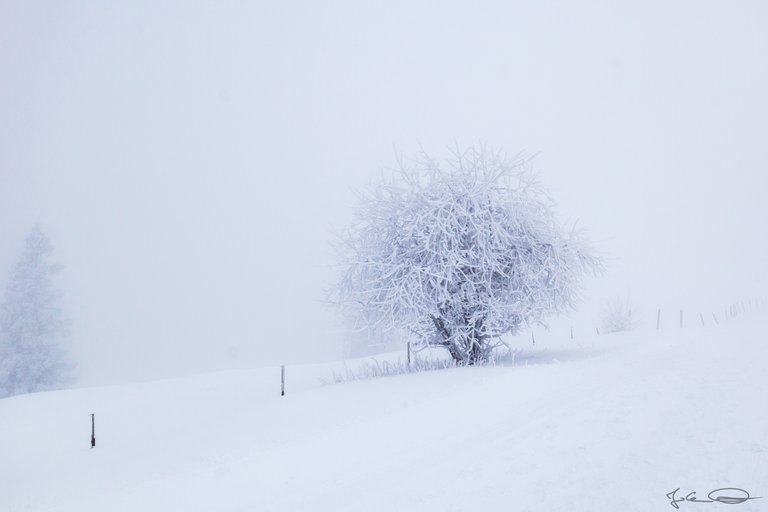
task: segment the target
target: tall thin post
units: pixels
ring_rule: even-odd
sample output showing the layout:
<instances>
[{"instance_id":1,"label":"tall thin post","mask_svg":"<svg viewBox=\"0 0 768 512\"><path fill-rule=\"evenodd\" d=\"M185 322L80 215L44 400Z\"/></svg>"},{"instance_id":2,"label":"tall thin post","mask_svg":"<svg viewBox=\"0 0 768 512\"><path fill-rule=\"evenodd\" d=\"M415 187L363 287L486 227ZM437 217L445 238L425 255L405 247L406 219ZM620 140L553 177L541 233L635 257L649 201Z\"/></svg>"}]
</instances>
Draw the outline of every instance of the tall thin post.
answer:
<instances>
[{"instance_id":1,"label":"tall thin post","mask_svg":"<svg viewBox=\"0 0 768 512\"><path fill-rule=\"evenodd\" d=\"M531 332L532 344L534 347L535 345L535 337L533 332Z\"/></svg>"},{"instance_id":2,"label":"tall thin post","mask_svg":"<svg viewBox=\"0 0 768 512\"><path fill-rule=\"evenodd\" d=\"M660 328L660 327L661 309L659 307L657 315L657 330L661 329Z\"/></svg>"},{"instance_id":3,"label":"tall thin post","mask_svg":"<svg viewBox=\"0 0 768 512\"><path fill-rule=\"evenodd\" d=\"M281 396L285 396L285 365L281 365Z\"/></svg>"},{"instance_id":4,"label":"tall thin post","mask_svg":"<svg viewBox=\"0 0 768 512\"><path fill-rule=\"evenodd\" d=\"M411 363L411 341L407 342L407 364L410 369Z\"/></svg>"},{"instance_id":5,"label":"tall thin post","mask_svg":"<svg viewBox=\"0 0 768 512\"><path fill-rule=\"evenodd\" d=\"M91 415L92 423L91 440L91 448L94 448L96 444L95 433L95 415L93 412Z\"/></svg>"},{"instance_id":6,"label":"tall thin post","mask_svg":"<svg viewBox=\"0 0 768 512\"><path fill-rule=\"evenodd\" d=\"M572 341L573 337L573 327L571 327L570 332L570 338Z\"/></svg>"}]
</instances>

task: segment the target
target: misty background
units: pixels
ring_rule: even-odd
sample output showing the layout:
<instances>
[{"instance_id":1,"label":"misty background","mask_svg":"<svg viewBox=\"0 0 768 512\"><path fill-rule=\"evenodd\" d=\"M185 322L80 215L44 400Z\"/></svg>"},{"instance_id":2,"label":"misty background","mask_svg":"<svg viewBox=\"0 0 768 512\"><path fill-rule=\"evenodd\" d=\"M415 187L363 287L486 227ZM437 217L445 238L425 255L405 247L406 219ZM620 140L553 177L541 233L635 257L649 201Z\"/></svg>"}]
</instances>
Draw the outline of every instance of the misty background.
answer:
<instances>
[{"instance_id":1,"label":"misty background","mask_svg":"<svg viewBox=\"0 0 768 512\"><path fill-rule=\"evenodd\" d=\"M227 368L336 359L345 355L350 335L324 300L335 275L334 234L349 222L357 191L376 180L382 168L395 165L394 148L408 156L422 145L432 156L446 156L455 139L463 147L481 140L511 152L528 151L553 195L563 224L581 226L607 261L608 273L586 283L584 306L564 323L593 327L603 300L630 294L640 313L655 318L656 307L713 310L735 301L764 295L768 283L765 207L768 161L768 5L760 1L712 2L388 2L382 6L348 2L72 2L0 0L0 286L4 284L31 227L39 221L55 245L65 312L72 322L71 352L83 384L119 382Z\"/></svg>"}]
</instances>

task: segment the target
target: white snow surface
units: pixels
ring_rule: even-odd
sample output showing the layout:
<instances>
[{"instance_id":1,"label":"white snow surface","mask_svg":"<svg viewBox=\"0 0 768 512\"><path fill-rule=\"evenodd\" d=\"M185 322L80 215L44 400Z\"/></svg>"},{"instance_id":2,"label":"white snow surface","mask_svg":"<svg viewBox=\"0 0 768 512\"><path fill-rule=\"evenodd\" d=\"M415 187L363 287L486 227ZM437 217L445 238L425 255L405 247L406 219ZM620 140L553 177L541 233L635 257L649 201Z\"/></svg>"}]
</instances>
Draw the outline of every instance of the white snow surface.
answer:
<instances>
[{"instance_id":1,"label":"white snow surface","mask_svg":"<svg viewBox=\"0 0 768 512\"><path fill-rule=\"evenodd\" d=\"M761 312L720 324L579 338L520 352L512 365L458 368L335 384L323 383L340 364L287 367L287 396L279 396L279 368L260 368L128 385L39 393L0 400L0 511L132 511L641 511L674 510L665 495L679 486L681 494L696 491L701 500L713 489L736 486L762 498L735 505L679 502L680 510L745 512L768 510L768 373L766 369L768 320ZM96 449L89 449L91 412L96 413Z\"/></svg>"}]
</instances>

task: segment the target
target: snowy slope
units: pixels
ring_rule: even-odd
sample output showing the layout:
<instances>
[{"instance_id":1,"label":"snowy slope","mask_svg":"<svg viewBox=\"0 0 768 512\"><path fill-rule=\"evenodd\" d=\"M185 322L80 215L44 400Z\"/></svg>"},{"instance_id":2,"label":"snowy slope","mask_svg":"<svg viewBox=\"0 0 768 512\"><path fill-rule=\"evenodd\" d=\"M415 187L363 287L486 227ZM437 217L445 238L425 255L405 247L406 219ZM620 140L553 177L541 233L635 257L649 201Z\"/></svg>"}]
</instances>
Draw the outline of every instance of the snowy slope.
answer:
<instances>
[{"instance_id":1,"label":"snowy slope","mask_svg":"<svg viewBox=\"0 0 768 512\"><path fill-rule=\"evenodd\" d=\"M768 320L756 313L722 325L594 337L541 351L525 351L512 365L453 369L338 384L322 384L332 370L327 366L288 367L288 396L279 397L279 369L273 368L220 373L141 384L43 393L0 400L0 511L336 511L547 511L551 510L628 511L673 510L665 494L679 487L678 496L696 490L700 499L715 488L739 487L763 498L736 505L680 502L679 509L753 511L768 510L768 374L766 368ZM93 451L88 448L91 411L96 413L98 446Z\"/></svg>"}]
</instances>

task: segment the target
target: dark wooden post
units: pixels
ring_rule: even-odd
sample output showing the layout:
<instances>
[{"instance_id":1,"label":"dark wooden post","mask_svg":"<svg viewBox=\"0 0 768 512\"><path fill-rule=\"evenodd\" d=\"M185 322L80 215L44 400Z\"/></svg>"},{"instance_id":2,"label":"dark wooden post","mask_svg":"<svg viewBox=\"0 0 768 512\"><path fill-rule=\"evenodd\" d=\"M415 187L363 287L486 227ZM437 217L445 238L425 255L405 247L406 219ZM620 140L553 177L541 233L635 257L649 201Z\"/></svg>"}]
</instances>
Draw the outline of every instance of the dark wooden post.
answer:
<instances>
[{"instance_id":1,"label":"dark wooden post","mask_svg":"<svg viewBox=\"0 0 768 512\"><path fill-rule=\"evenodd\" d=\"M281 365L281 396L285 396L285 365Z\"/></svg>"},{"instance_id":2,"label":"dark wooden post","mask_svg":"<svg viewBox=\"0 0 768 512\"><path fill-rule=\"evenodd\" d=\"M92 413L91 416L92 422L91 443L91 448L94 448L96 444L95 433L95 414Z\"/></svg>"},{"instance_id":3,"label":"dark wooden post","mask_svg":"<svg viewBox=\"0 0 768 512\"><path fill-rule=\"evenodd\" d=\"M411 363L411 341L407 342L407 364L410 369Z\"/></svg>"}]
</instances>

